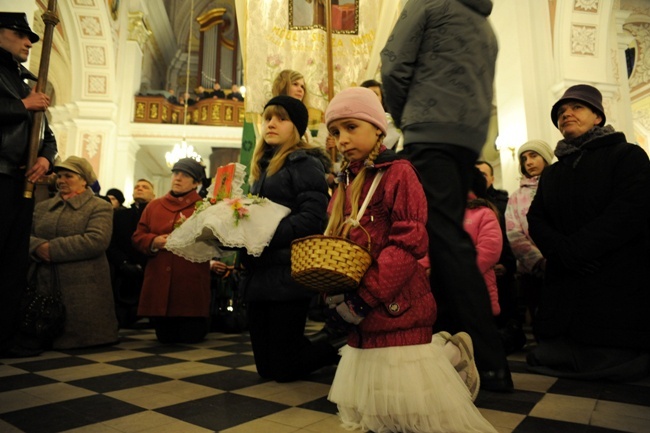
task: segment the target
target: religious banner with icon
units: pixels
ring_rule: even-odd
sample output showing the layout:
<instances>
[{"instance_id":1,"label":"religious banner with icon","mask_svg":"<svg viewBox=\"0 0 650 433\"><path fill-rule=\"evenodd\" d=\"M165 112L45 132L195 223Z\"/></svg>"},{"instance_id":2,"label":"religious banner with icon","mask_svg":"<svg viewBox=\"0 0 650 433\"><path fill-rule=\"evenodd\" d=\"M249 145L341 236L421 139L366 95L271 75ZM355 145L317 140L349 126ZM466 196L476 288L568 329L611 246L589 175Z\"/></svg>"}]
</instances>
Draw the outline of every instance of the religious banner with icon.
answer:
<instances>
[{"instance_id":1,"label":"religious banner with icon","mask_svg":"<svg viewBox=\"0 0 650 433\"><path fill-rule=\"evenodd\" d=\"M289 28L292 30L306 30L314 28L326 29L326 18L325 14L326 0L289 0ZM335 33L358 34L358 6L359 0L333 0L331 6L332 31Z\"/></svg>"},{"instance_id":2,"label":"religious banner with icon","mask_svg":"<svg viewBox=\"0 0 650 433\"><path fill-rule=\"evenodd\" d=\"M261 113L265 104L271 97L271 86L278 73L285 69L292 69L301 72L305 78L310 107L324 112L328 102L327 35L319 11L325 0L247 0L247 16L266 17L254 25L247 25L245 39L246 60L258 59L262 60L246 67L246 82L260 84L254 91L251 85L245 102L247 112ZM375 41L375 36L380 18L378 0L332 0L332 28L333 84L334 92L355 85L368 78L367 66ZM374 77L376 71L372 71L369 77Z\"/></svg>"}]
</instances>

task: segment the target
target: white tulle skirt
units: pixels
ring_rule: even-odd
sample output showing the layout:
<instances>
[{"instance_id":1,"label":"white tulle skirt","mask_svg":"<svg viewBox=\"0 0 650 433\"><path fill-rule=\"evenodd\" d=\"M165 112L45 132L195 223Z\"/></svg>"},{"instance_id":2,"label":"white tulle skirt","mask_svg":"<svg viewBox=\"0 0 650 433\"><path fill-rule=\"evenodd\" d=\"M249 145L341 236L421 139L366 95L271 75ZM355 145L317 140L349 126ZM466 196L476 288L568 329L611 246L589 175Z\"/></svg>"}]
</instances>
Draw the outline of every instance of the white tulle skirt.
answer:
<instances>
[{"instance_id":1,"label":"white tulle skirt","mask_svg":"<svg viewBox=\"0 0 650 433\"><path fill-rule=\"evenodd\" d=\"M290 213L290 209L267 199L260 201L259 199L241 198L241 203L248 210L247 217L240 219L235 219L232 205L226 200L218 202L194 214L184 222L169 235L165 248L173 253L193 262L204 262L216 257L221 257L223 247L230 248L245 248L250 255L259 256L263 250L270 242L280 221Z\"/></svg>"},{"instance_id":2,"label":"white tulle skirt","mask_svg":"<svg viewBox=\"0 0 650 433\"><path fill-rule=\"evenodd\" d=\"M343 427L349 430L357 429L379 433L391 432L414 433L455 432L471 433L476 432L496 433L495 429L480 413L472 402L469 391L443 352L444 340L434 338L431 344L370 349L357 349L346 345L341 350L341 357L328 399L337 404Z\"/></svg>"}]
</instances>

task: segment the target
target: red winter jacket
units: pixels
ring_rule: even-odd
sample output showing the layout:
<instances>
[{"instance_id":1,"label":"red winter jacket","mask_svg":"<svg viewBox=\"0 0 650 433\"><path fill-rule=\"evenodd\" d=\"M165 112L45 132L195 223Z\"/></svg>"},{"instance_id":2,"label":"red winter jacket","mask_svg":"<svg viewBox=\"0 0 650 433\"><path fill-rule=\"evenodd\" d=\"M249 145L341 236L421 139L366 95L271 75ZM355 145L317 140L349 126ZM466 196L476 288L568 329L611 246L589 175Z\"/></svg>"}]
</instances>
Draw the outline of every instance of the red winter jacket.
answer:
<instances>
[{"instance_id":1,"label":"red winter jacket","mask_svg":"<svg viewBox=\"0 0 650 433\"><path fill-rule=\"evenodd\" d=\"M171 233L174 225L179 219L181 214L187 219L195 212L195 203L202 199L197 192L193 191L183 197L174 197L169 193L162 197L154 200L145 208L132 239L135 247L141 252L150 256L145 272L138 310L138 316L199 317L208 317L210 300L210 279L209 262L193 263L164 249L152 254L150 248L154 238L159 235Z\"/></svg>"},{"instance_id":2,"label":"red winter jacket","mask_svg":"<svg viewBox=\"0 0 650 433\"><path fill-rule=\"evenodd\" d=\"M398 159L392 151L387 151L382 147L383 151L375 162L375 168L386 170L360 222L370 235L373 263L361 281L358 293L372 308L360 325L349 335L348 344L353 347L370 348L424 344L431 342L433 325L436 315L436 306L424 268L418 261L426 255L428 248L428 238L425 225L427 220L427 206L424 192L415 170L409 162L403 159ZM350 239L361 245L367 245L367 235L360 228L351 228ZM375 174L369 172L360 199L362 204ZM362 162L352 163L349 169L350 182L363 166ZM351 213L348 194L346 214Z\"/></svg>"}]
</instances>

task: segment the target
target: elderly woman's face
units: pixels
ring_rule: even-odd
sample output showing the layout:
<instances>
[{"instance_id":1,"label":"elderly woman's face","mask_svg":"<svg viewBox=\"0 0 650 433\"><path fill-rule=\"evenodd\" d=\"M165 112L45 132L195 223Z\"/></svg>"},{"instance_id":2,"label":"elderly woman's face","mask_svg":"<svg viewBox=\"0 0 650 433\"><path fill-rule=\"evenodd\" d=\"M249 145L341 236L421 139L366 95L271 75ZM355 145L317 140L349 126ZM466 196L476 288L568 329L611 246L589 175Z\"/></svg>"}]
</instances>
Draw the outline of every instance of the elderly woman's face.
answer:
<instances>
[{"instance_id":1,"label":"elderly woman's face","mask_svg":"<svg viewBox=\"0 0 650 433\"><path fill-rule=\"evenodd\" d=\"M65 170L58 170L57 175L56 184L58 189L62 195L66 195L74 193L80 193L86 188L87 184L86 180L78 174L71 171Z\"/></svg>"},{"instance_id":2,"label":"elderly woman's face","mask_svg":"<svg viewBox=\"0 0 650 433\"><path fill-rule=\"evenodd\" d=\"M571 100L559 106L557 110L558 122L557 127L566 139L572 139L580 136L587 132L602 122L602 117L581 101Z\"/></svg>"},{"instance_id":3,"label":"elderly woman's face","mask_svg":"<svg viewBox=\"0 0 650 433\"><path fill-rule=\"evenodd\" d=\"M177 171L172 172L172 178L171 189L174 193L179 194L185 193L197 188L200 182L195 181L193 177L189 175L182 171Z\"/></svg>"}]
</instances>

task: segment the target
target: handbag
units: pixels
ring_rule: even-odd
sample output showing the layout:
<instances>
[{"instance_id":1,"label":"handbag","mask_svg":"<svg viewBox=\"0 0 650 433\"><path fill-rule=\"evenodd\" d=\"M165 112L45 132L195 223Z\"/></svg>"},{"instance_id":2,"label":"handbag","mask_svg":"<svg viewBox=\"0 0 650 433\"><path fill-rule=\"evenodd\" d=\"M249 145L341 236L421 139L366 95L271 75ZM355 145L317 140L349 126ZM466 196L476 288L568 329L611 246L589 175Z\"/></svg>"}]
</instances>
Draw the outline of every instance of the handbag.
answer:
<instances>
[{"instance_id":1,"label":"handbag","mask_svg":"<svg viewBox=\"0 0 650 433\"><path fill-rule=\"evenodd\" d=\"M38 267L43 265L38 264L33 267L31 276L28 280L28 284L23 299L21 320L19 326L21 332L27 335L41 339L47 339L51 340L63 333L66 317L66 311L59 285L58 273L55 265L47 265L50 269L50 277L49 281L42 281L39 277Z\"/></svg>"}]
</instances>

